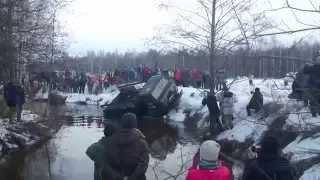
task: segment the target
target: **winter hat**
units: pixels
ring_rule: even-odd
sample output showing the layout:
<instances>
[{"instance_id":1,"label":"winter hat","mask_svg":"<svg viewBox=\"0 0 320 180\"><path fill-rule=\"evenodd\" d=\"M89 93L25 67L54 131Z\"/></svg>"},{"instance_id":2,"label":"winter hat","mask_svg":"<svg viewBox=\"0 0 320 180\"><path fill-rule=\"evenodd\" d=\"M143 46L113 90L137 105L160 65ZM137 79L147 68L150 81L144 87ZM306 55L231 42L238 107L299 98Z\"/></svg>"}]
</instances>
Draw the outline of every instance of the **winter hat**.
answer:
<instances>
[{"instance_id":1,"label":"winter hat","mask_svg":"<svg viewBox=\"0 0 320 180\"><path fill-rule=\"evenodd\" d=\"M219 144L215 141L211 140L206 140L208 141L203 142L200 147L200 158L201 160L212 161L216 161L218 158L220 152L220 148L221 148Z\"/></svg>"},{"instance_id":2,"label":"winter hat","mask_svg":"<svg viewBox=\"0 0 320 180\"><path fill-rule=\"evenodd\" d=\"M278 140L274 137L270 136L265 136L267 137L264 137L261 143L261 148L260 152L264 153L265 154L277 154L279 150L279 144Z\"/></svg>"},{"instance_id":3,"label":"winter hat","mask_svg":"<svg viewBox=\"0 0 320 180\"><path fill-rule=\"evenodd\" d=\"M135 114L131 113L127 113L123 115L120 121L120 123L122 127L122 128L129 129L137 128L137 119Z\"/></svg>"},{"instance_id":4,"label":"winter hat","mask_svg":"<svg viewBox=\"0 0 320 180\"><path fill-rule=\"evenodd\" d=\"M260 88L255 88L256 93L257 92L260 92Z\"/></svg>"}]
</instances>

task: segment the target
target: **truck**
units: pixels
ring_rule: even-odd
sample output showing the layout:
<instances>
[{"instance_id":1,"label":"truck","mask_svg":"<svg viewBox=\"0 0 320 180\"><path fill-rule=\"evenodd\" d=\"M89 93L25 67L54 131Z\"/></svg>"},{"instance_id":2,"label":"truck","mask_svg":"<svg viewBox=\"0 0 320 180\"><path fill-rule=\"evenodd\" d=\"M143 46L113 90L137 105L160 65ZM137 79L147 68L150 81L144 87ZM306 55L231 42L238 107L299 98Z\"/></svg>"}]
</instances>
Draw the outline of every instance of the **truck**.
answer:
<instances>
[{"instance_id":1,"label":"truck","mask_svg":"<svg viewBox=\"0 0 320 180\"><path fill-rule=\"evenodd\" d=\"M176 107L179 103L182 94L182 90L179 91L176 85L173 80L162 75L154 75L144 84L140 82L131 83L119 86L118 88L120 92L116 98L109 104L103 106L104 118L107 119L118 119L124 114L129 112L137 114L138 119L145 116L148 116L156 118L162 118L166 114L172 109Z\"/></svg>"}]
</instances>

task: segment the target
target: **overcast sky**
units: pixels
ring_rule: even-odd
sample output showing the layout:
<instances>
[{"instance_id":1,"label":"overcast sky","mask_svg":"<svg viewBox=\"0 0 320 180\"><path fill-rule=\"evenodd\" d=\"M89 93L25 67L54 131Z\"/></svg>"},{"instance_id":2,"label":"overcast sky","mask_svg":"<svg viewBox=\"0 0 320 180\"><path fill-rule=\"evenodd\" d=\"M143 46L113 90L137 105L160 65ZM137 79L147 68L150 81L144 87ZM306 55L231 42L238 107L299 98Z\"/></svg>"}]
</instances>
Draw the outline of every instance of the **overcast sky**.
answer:
<instances>
[{"instance_id":1,"label":"overcast sky","mask_svg":"<svg viewBox=\"0 0 320 180\"><path fill-rule=\"evenodd\" d=\"M68 33L71 45L68 51L74 55L80 55L84 54L86 50L93 50L97 51L102 50L110 51L117 49L120 51L125 51L129 49L143 50L147 48L144 44L144 39L151 37L155 33L154 28L162 24L171 23L174 18L171 14L158 9L157 4L163 2L163 0L75 0L68 9L60 14L60 20ZM292 29L299 26L290 12L286 11L271 14L271 16L278 22L284 20ZM302 8L310 8L309 0L289 0L292 1L292 5ZM185 7L194 7L194 0L170 0ZM305 21L314 21L315 17L306 14L298 14L301 19ZM284 0L269 0L274 8L279 7ZM285 43L293 38L297 38L300 36L296 35L294 36L280 37ZM314 4L318 7L320 6L320 0L313 0ZM261 8L270 7L269 3L261 4Z\"/></svg>"}]
</instances>

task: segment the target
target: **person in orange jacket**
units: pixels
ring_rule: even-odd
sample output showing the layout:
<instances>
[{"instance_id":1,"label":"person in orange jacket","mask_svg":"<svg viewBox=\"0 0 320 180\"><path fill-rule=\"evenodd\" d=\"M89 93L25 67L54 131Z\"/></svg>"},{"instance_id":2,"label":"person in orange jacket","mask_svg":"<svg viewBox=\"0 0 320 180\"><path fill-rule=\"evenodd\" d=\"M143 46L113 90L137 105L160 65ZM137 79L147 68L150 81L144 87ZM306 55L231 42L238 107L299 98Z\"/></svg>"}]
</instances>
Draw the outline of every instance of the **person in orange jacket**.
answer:
<instances>
[{"instance_id":1,"label":"person in orange jacket","mask_svg":"<svg viewBox=\"0 0 320 180\"><path fill-rule=\"evenodd\" d=\"M199 153L196 153L200 156L200 160L199 163L197 167L193 166L189 169L188 174L187 172L186 180L204 180L208 179L213 180L213 179L220 180L231 180L231 175L230 171L227 167L222 165L218 158L220 151L220 145L216 142L212 140L208 140L204 142L203 142L200 147ZM193 158L196 159L198 158Z\"/></svg>"}]
</instances>

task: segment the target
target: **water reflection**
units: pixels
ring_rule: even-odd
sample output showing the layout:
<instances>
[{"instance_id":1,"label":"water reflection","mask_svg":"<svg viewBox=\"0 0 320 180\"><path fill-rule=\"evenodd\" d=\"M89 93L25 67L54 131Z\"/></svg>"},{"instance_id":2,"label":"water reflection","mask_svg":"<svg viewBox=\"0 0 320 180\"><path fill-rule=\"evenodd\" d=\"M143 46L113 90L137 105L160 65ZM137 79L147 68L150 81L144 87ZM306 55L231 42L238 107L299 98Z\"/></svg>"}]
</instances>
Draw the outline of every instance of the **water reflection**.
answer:
<instances>
[{"instance_id":1,"label":"water reflection","mask_svg":"<svg viewBox=\"0 0 320 180\"><path fill-rule=\"evenodd\" d=\"M147 121L142 122L144 123L139 124L139 128L144 134L151 150L151 153L152 157L162 160L166 159L167 154L169 153L173 153L176 148L177 144L178 136L178 129L170 126L170 125L161 120L149 120Z\"/></svg>"},{"instance_id":2,"label":"water reflection","mask_svg":"<svg viewBox=\"0 0 320 180\"><path fill-rule=\"evenodd\" d=\"M32 180L45 180L49 179L60 180L86 180L93 179L93 162L85 155L85 151L89 145L99 140L103 135L104 121L102 116L96 116L103 113L101 110L93 106L89 107L83 106L74 106L64 111L67 115L65 119L66 126L62 128L55 138L47 143L47 149L43 146L27 157L25 162L23 165L23 177L15 179ZM162 120L146 119L139 121L138 127L146 137L146 140L150 146L152 159L155 159L167 161L167 157L174 153L181 141L185 141L185 137L189 137L185 131L183 124L178 124L166 123ZM172 157L168 159L171 161Z\"/></svg>"},{"instance_id":3,"label":"water reflection","mask_svg":"<svg viewBox=\"0 0 320 180\"><path fill-rule=\"evenodd\" d=\"M162 120L144 120L139 121L138 127L141 132L146 136L146 141L148 142L151 152L152 157L157 158L163 160L165 159L168 153L173 153L177 145L178 135L178 131L179 131L177 127L173 127L166 123ZM66 121L67 126L79 126L91 128L94 122L96 128L104 128L104 121L102 117L103 116L67 116L67 123Z\"/></svg>"}]
</instances>

